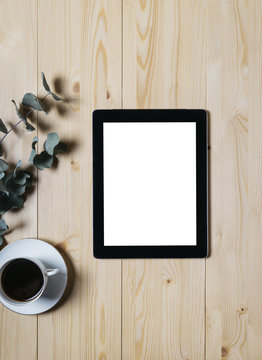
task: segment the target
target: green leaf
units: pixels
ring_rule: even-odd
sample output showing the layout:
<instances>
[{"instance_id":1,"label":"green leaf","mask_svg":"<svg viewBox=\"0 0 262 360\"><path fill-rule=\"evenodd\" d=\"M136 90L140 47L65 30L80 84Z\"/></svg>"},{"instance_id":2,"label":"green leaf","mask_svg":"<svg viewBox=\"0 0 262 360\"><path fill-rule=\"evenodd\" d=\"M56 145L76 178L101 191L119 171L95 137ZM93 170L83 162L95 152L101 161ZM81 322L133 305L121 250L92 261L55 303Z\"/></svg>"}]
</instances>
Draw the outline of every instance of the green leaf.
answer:
<instances>
[{"instance_id":1,"label":"green leaf","mask_svg":"<svg viewBox=\"0 0 262 360\"><path fill-rule=\"evenodd\" d=\"M59 137L57 133L55 132L51 133L50 132L47 136L47 138L44 144L44 147L46 151L49 155L53 155L54 151L54 148L58 145L59 141Z\"/></svg>"},{"instance_id":2,"label":"green leaf","mask_svg":"<svg viewBox=\"0 0 262 360\"><path fill-rule=\"evenodd\" d=\"M6 134L8 131L2 119L0 119L0 131Z\"/></svg>"},{"instance_id":3,"label":"green leaf","mask_svg":"<svg viewBox=\"0 0 262 360\"><path fill-rule=\"evenodd\" d=\"M35 149L35 146L36 144L39 140L37 136L36 135L33 139L32 146L33 149Z\"/></svg>"},{"instance_id":4,"label":"green leaf","mask_svg":"<svg viewBox=\"0 0 262 360\"><path fill-rule=\"evenodd\" d=\"M42 82L45 89L56 101L65 100L63 99L51 91L49 86L46 80L44 73L43 72L41 73L42 77Z\"/></svg>"},{"instance_id":5,"label":"green leaf","mask_svg":"<svg viewBox=\"0 0 262 360\"><path fill-rule=\"evenodd\" d=\"M1 172L5 172L8 168L8 162L7 164L4 160L0 159L0 170Z\"/></svg>"},{"instance_id":6,"label":"green leaf","mask_svg":"<svg viewBox=\"0 0 262 360\"><path fill-rule=\"evenodd\" d=\"M27 121L26 117L23 116L20 112L14 100L11 101L14 103L16 111L17 114L20 119L21 120L25 123L26 127L26 129L30 132L35 130L35 128Z\"/></svg>"},{"instance_id":7,"label":"green leaf","mask_svg":"<svg viewBox=\"0 0 262 360\"><path fill-rule=\"evenodd\" d=\"M5 172L0 172L0 180L4 178L5 176Z\"/></svg>"},{"instance_id":8,"label":"green leaf","mask_svg":"<svg viewBox=\"0 0 262 360\"><path fill-rule=\"evenodd\" d=\"M26 122L26 128L28 132L31 132L35 130L34 126L33 126L28 122Z\"/></svg>"},{"instance_id":9,"label":"green leaf","mask_svg":"<svg viewBox=\"0 0 262 360\"><path fill-rule=\"evenodd\" d=\"M24 117L23 117L18 108L15 101L13 100L11 100L13 103L15 107L16 112L18 116L20 119L21 120L25 123L27 122L26 118Z\"/></svg>"},{"instance_id":10,"label":"green leaf","mask_svg":"<svg viewBox=\"0 0 262 360\"><path fill-rule=\"evenodd\" d=\"M46 80L45 76L43 72L41 72L42 78L42 82L44 87L47 92L51 92L50 88Z\"/></svg>"},{"instance_id":11,"label":"green leaf","mask_svg":"<svg viewBox=\"0 0 262 360\"><path fill-rule=\"evenodd\" d=\"M46 168L50 168L52 166L53 162L53 156L49 154L45 151L44 151L39 154L35 155L33 159L33 165L37 167L38 169L42 170Z\"/></svg>"},{"instance_id":12,"label":"green leaf","mask_svg":"<svg viewBox=\"0 0 262 360\"><path fill-rule=\"evenodd\" d=\"M51 96L55 99L53 100L60 101L64 100L64 99L56 95L55 93L51 92L50 91Z\"/></svg>"},{"instance_id":13,"label":"green leaf","mask_svg":"<svg viewBox=\"0 0 262 360\"><path fill-rule=\"evenodd\" d=\"M18 170L18 169L21 165L21 161L19 161L13 173L8 174L5 179L5 184L7 193L12 193L18 196L20 196L24 194L27 187L31 186L31 174L23 170Z\"/></svg>"},{"instance_id":14,"label":"green leaf","mask_svg":"<svg viewBox=\"0 0 262 360\"><path fill-rule=\"evenodd\" d=\"M38 137L35 136L32 143L32 149L29 159L29 163L33 164L33 160L35 156L37 153L35 148L38 141L39 141Z\"/></svg>"},{"instance_id":15,"label":"green leaf","mask_svg":"<svg viewBox=\"0 0 262 360\"><path fill-rule=\"evenodd\" d=\"M30 93L26 93L23 98L22 103L25 107L28 107L34 109L38 111L44 111L47 115L47 113L44 109L40 103L38 99L34 94Z\"/></svg>"},{"instance_id":16,"label":"green leaf","mask_svg":"<svg viewBox=\"0 0 262 360\"><path fill-rule=\"evenodd\" d=\"M4 241L3 237L1 235L0 237L0 247L3 245Z\"/></svg>"},{"instance_id":17,"label":"green leaf","mask_svg":"<svg viewBox=\"0 0 262 360\"><path fill-rule=\"evenodd\" d=\"M4 193L8 195L9 193L6 188L5 182L1 180L0 181L0 192L3 193Z\"/></svg>"},{"instance_id":18,"label":"green leaf","mask_svg":"<svg viewBox=\"0 0 262 360\"><path fill-rule=\"evenodd\" d=\"M8 194L8 195L4 193L1 194L0 209L0 214L3 214L13 208L20 208L23 206L24 200L20 197L15 194L12 193Z\"/></svg>"},{"instance_id":19,"label":"green leaf","mask_svg":"<svg viewBox=\"0 0 262 360\"><path fill-rule=\"evenodd\" d=\"M52 154L56 155L60 153L63 153L67 151L67 145L65 143L61 142L59 142L54 149L54 153Z\"/></svg>"},{"instance_id":20,"label":"green leaf","mask_svg":"<svg viewBox=\"0 0 262 360\"><path fill-rule=\"evenodd\" d=\"M18 172L17 170L16 176L14 180L15 184L22 185L30 186L31 184L31 174L23 170L19 170Z\"/></svg>"},{"instance_id":21,"label":"green leaf","mask_svg":"<svg viewBox=\"0 0 262 360\"><path fill-rule=\"evenodd\" d=\"M14 168L13 176L15 179L17 170L22 164L22 162L20 159L17 163L15 170Z\"/></svg>"},{"instance_id":22,"label":"green leaf","mask_svg":"<svg viewBox=\"0 0 262 360\"><path fill-rule=\"evenodd\" d=\"M11 193L16 195L19 196L23 195L25 193L26 185L27 184L23 185L16 184L13 178L10 178L6 183L6 188L10 195Z\"/></svg>"},{"instance_id":23,"label":"green leaf","mask_svg":"<svg viewBox=\"0 0 262 360\"><path fill-rule=\"evenodd\" d=\"M0 219L0 236L1 236L5 233L8 228L8 227L4 219Z\"/></svg>"}]
</instances>

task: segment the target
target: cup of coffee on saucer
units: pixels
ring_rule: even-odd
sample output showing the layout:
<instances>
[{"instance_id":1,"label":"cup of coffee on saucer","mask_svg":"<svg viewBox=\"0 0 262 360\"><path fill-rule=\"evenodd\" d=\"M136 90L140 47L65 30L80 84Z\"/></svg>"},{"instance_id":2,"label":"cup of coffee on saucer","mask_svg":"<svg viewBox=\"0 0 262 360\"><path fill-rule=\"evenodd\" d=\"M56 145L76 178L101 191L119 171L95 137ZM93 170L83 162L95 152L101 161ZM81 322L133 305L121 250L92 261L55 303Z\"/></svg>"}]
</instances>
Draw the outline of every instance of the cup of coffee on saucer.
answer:
<instances>
[{"instance_id":1,"label":"cup of coffee on saucer","mask_svg":"<svg viewBox=\"0 0 262 360\"><path fill-rule=\"evenodd\" d=\"M0 269L0 296L10 303L17 305L23 305L27 303L36 301L43 293L47 285L49 277L58 273L60 269L47 269L40 260L27 257L22 258L14 258L5 263Z\"/></svg>"},{"instance_id":2,"label":"cup of coffee on saucer","mask_svg":"<svg viewBox=\"0 0 262 360\"><path fill-rule=\"evenodd\" d=\"M38 239L27 238L14 241L3 248L0 252L0 301L4 306L13 311L24 315L39 314L48 311L56 305L62 297L66 288L68 276L67 269L64 259L60 253L55 247L48 243Z\"/></svg>"}]
</instances>

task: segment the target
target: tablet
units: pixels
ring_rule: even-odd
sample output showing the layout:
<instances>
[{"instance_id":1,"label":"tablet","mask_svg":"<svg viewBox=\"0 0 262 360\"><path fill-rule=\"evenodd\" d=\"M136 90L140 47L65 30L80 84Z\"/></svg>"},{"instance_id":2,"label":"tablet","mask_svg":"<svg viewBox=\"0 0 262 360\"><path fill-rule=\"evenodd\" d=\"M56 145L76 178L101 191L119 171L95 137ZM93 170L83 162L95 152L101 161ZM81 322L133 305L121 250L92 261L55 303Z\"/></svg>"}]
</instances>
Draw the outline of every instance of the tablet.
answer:
<instances>
[{"instance_id":1,"label":"tablet","mask_svg":"<svg viewBox=\"0 0 262 360\"><path fill-rule=\"evenodd\" d=\"M199 258L206 257L208 252L207 159L208 148L207 141L207 112L203 110L94 110L93 115L93 248L95 258Z\"/></svg>"}]
</instances>

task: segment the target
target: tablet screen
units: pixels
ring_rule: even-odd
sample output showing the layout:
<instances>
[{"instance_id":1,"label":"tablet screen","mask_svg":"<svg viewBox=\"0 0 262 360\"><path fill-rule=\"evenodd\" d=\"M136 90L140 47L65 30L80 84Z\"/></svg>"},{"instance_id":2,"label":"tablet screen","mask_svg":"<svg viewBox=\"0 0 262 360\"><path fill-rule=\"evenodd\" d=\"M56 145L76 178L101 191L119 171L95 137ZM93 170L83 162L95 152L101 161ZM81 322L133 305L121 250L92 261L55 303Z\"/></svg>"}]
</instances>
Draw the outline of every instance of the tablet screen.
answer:
<instances>
[{"instance_id":1,"label":"tablet screen","mask_svg":"<svg viewBox=\"0 0 262 360\"><path fill-rule=\"evenodd\" d=\"M196 230L196 122L103 122L103 129L104 211L104 246L196 246Z\"/></svg>"}]
</instances>

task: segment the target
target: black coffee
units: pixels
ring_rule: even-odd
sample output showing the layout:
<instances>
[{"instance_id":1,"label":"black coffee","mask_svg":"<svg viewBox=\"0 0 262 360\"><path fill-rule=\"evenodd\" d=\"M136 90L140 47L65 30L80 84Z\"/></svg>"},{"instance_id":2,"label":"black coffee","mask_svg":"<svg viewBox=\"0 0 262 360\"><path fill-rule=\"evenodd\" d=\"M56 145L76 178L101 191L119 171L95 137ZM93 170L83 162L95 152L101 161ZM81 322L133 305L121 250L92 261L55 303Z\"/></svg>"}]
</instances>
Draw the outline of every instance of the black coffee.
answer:
<instances>
[{"instance_id":1,"label":"black coffee","mask_svg":"<svg viewBox=\"0 0 262 360\"><path fill-rule=\"evenodd\" d=\"M2 274L1 280L1 284L3 289L7 296L17 301L28 301L35 297L39 292L43 286L44 280L42 273L38 266L33 262L27 259L20 258L22 259L16 259L8 264L5 268Z\"/></svg>"}]
</instances>

